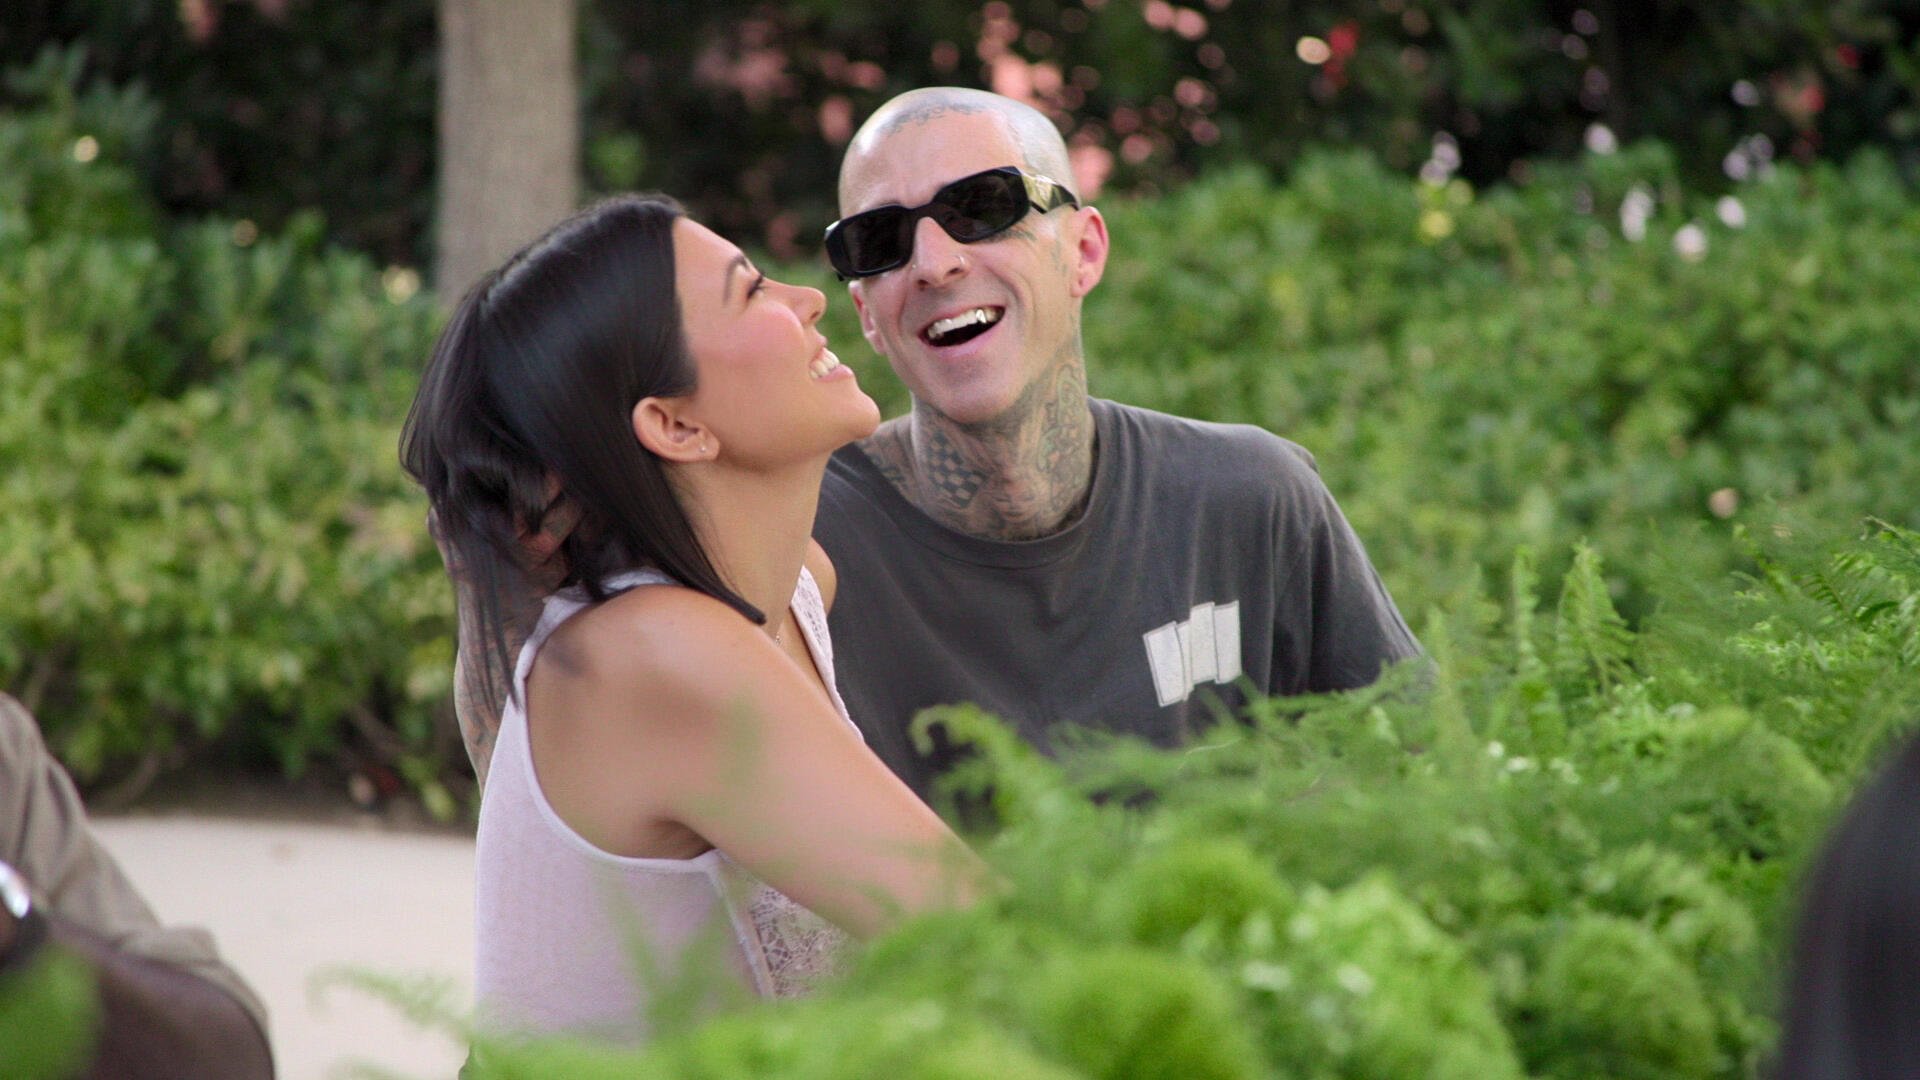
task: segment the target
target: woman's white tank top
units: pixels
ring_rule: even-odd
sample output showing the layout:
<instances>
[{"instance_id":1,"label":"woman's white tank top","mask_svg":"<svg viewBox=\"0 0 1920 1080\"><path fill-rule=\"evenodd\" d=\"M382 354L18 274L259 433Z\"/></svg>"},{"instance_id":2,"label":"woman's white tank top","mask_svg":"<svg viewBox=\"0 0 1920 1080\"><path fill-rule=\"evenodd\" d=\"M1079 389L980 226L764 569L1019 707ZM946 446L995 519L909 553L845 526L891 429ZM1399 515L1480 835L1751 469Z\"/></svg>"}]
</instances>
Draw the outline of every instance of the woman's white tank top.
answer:
<instances>
[{"instance_id":1,"label":"woman's white tank top","mask_svg":"<svg viewBox=\"0 0 1920 1080\"><path fill-rule=\"evenodd\" d=\"M530 747L524 708L526 678L542 645L556 628L591 602L574 588L551 596L519 655L481 804L476 851L476 989L482 1024L494 1030L530 1033L578 1033L627 1042L642 1041L653 1029L655 1008L706 1011L749 994L768 997L798 994L828 972L847 938L840 931L748 873L717 848L687 860L618 856L591 845L560 818L542 792ZM833 659L822 598L811 574L803 567L791 605L795 620L836 710L848 716L833 679ZM658 572L642 569L608 581L610 589L675 583Z\"/></svg>"}]
</instances>

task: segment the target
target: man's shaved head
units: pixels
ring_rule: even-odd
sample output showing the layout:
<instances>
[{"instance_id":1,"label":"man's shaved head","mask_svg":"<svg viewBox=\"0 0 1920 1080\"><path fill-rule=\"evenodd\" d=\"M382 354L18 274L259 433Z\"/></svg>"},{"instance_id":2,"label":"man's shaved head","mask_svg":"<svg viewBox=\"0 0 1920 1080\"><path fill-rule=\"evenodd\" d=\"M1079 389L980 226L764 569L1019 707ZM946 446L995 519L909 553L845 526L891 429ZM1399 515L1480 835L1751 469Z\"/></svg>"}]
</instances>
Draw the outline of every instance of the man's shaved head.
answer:
<instances>
[{"instance_id":1,"label":"man's shaved head","mask_svg":"<svg viewBox=\"0 0 1920 1080\"><path fill-rule=\"evenodd\" d=\"M983 90L955 87L934 87L909 91L891 99L866 120L851 141L842 164L838 191L841 213L849 212L850 183L859 163L877 152L894 133L950 116L987 115L998 118L1022 156L1024 168L1072 187L1072 174L1067 149L1059 131L1043 113L1021 102Z\"/></svg>"},{"instance_id":2,"label":"man's shaved head","mask_svg":"<svg viewBox=\"0 0 1920 1080\"><path fill-rule=\"evenodd\" d=\"M1082 299L1100 279L1109 246L1103 217L1090 205L1033 212L1031 196L1015 220L990 235L969 241L955 236L937 216L909 219L905 261L881 273L852 278L847 285L869 344L892 365L914 398L916 415L938 416L953 424L1026 423L1034 402L1067 400L1090 441L1080 329ZM926 203L944 186L985 170L1012 167L1062 183L1070 178L1068 153L1060 134L1043 113L1012 99L977 90L935 87L902 94L885 104L863 124L846 153L839 180L840 212L849 216L887 206L911 207ZM946 329L932 336L935 325L978 311L987 315L984 331L948 342Z\"/></svg>"}]
</instances>

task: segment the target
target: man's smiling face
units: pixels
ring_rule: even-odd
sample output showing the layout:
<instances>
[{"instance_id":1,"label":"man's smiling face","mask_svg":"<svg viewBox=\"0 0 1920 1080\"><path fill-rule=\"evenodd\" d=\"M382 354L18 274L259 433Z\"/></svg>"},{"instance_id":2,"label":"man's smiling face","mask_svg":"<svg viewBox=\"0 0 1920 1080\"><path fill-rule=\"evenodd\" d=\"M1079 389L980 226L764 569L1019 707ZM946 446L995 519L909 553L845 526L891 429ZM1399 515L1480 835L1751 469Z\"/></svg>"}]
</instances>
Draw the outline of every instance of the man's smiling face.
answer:
<instances>
[{"instance_id":1,"label":"man's smiling face","mask_svg":"<svg viewBox=\"0 0 1920 1080\"><path fill-rule=\"evenodd\" d=\"M912 256L904 266L848 284L867 340L892 366L919 404L963 424L979 424L1001 416L1060 363L1078 362L1079 301L1099 273L1086 274L1080 242L1089 212L1063 208L1046 214L1031 210L1008 231L971 245L955 241L931 218L915 222ZM940 111L924 118L908 117L849 154L841 175L842 213L847 216L886 205L919 206L952 181L1001 165L1032 169L1001 115L984 111ZM1103 263L1105 247L1102 229L1098 253Z\"/></svg>"}]
</instances>

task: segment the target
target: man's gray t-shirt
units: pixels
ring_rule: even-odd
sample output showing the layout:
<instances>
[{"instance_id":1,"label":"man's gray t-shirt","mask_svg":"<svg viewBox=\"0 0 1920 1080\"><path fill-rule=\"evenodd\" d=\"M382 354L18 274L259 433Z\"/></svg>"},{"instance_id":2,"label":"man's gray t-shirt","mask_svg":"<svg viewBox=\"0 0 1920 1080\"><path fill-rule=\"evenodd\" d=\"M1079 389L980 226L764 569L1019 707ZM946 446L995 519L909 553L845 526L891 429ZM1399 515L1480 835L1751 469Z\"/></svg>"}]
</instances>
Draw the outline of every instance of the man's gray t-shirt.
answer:
<instances>
[{"instance_id":1,"label":"man's gray t-shirt","mask_svg":"<svg viewBox=\"0 0 1920 1080\"><path fill-rule=\"evenodd\" d=\"M1256 427L1199 422L1094 399L1098 457L1088 505L1080 520L1058 534L1025 543L984 540L946 528L910 504L858 447L842 448L828 466L815 533L838 570L839 590L830 618L838 682L853 718L880 757L922 795L948 763L944 749L923 758L908 736L912 716L928 706L971 701L1004 718L1044 752L1061 724L1139 736L1161 746L1175 745L1246 702L1244 686L1265 694L1287 695L1355 688L1375 681L1386 664L1419 654L1417 644L1303 448Z\"/></svg>"}]
</instances>

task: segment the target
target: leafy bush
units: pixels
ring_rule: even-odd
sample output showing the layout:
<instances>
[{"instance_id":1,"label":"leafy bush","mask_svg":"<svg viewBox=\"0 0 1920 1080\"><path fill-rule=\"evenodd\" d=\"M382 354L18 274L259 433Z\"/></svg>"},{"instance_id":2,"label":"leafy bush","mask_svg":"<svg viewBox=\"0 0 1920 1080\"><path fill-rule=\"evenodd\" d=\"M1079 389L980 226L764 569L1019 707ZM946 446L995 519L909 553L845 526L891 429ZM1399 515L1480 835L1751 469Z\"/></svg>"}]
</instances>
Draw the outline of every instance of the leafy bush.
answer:
<instances>
[{"instance_id":1,"label":"leafy bush","mask_svg":"<svg viewBox=\"0 0 1920 1080\"><path fill-rule=\"evenodd\" d=\"M0 175L20 213L0 215L0 354L0 456L9 462L0 527L0 572L12 586L0 606L0 680L37 708L62 756L86 779L137 760L136 781L212 741L236 742L270 754L289 772L340 753L401 772L449 814L450 723L444 714L452 652L444 627L450 599L422 525L422 509L396 465L395 430L438 319L428 299L393 293L361 258L321 245L319 222L308 219L273 237L215 219L166 229L119 158L145 136L153 109L139 93L73 89L73 71L54 65L13 79L43 96L40 110L0 119Z\"/></svg>"},{"instance_id":2,"label":"leafy bush","mask_svg":"<svg viewBox=\"0 0 1920 1080\"><path fill-rule=\"evenodd\" d=\"M1615 917L1584 914L1546 952L1529 1007L1539 1014L1543 1040L1565 1049L1546 1064L1546 1076L1568 1078L1599 1076L1651 1079L1715 1074L1714 1022L1697 979L1645 926Z\"/></svg>"},{"instance_id":3,"label":"leafy bush","mask_svg":"<svg viewBox=\"0 0 1920 1080\"><path fill-rule=\"evenodd\" d=\"M1610 620L1541 621L1524 564L1509 595L1479 597L1476 617L1428 624L1427 640L1446 642L1429 697L1407 692L1410 670L1373 689L1275 708L1250 726L1225 725L1185 750L1163 751L1125 740L1083 740L1056 762L1041 761L998 723L966 709L928 714L978 751L958 798L995 790L999 826L974 840L1014 888L970 910L921 918L870 944L847 977L806 1002L762 1004L610 1060L637 1076L737 1076L805 1060L806 1075L885 1076L947 1060L955 1031L1028 1067L1076 1076L1243 1075L1381 1080L1403 1077L1756 1077L1772 1042L1777 953L1796 880L1828 817L1867 761L1822 770L1834 748L1919 730L1913 669L1882 668L1906 692L1901 703L1877 702L1788 665L1753 678L1712 678L1743 669L1763 640L1777 656L1821 644L1827 632L1801 622L1852 589L1920 590L1920 532L1890 528L1832 546L1797 542L1768 556L1800 566L1768 577L1777 586L1763 605L1725 578L1701 608L1665 609L1637 631L1598 629ZM1543 657L1559 646L1583 656L1618 651L1623 667L1560 668L1542 696ZM1853 644L1864 651L1908 649L1912 639L1894 619L1873 619ZM521 1076L580 1049L557 1044L515 1047ZM1591 557L1574 559L1562 595L1592 587L1605 568ZM1733 619L1744 627L1703 644L1698 633ZM1756 784L1756 771L1784 763L1786 783ZM1800 702L1793 711L1763 705L1785 695Z\"/></svg>"}]
</instances>

